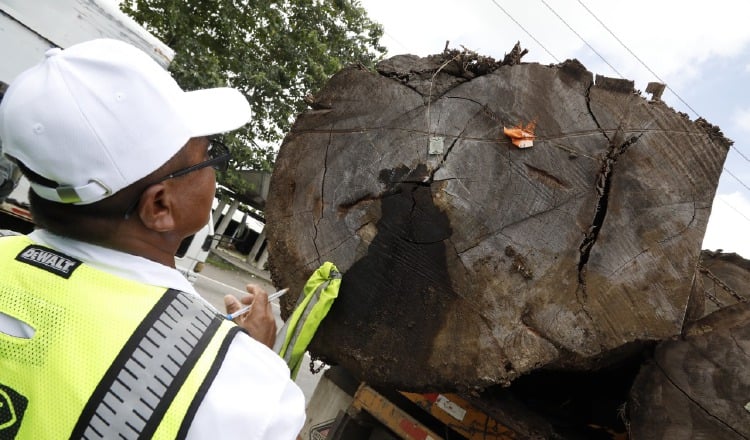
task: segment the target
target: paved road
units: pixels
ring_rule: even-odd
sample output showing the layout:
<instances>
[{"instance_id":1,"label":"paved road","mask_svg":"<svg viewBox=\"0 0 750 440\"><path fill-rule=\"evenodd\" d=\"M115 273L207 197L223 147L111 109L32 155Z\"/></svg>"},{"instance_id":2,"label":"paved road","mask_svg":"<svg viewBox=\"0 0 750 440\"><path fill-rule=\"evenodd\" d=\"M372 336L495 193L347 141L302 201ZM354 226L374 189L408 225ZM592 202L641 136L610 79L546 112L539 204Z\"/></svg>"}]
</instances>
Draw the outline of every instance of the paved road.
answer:
<instances>
[{"instance_id":1,"label":"paved road","mask_svg":"<svg viewBox=\"0 0 750 440\"><path fill-rule=\"evenodd\" d=\"M264 288L270 293L276 290L272 284L261 278L255 277L243 271L237 270L224 270L210 264L206 264L204 270L199 274L199 278L195 285L196 289L200 292L210 301L219 305L223 308L223 296L227 293L231 293L239 297L245 291L244 286L249 283L257 284Z\"/></svg>"},{"instance_id":2,"label":"paved road","mask_svg":"<svg viewBox=\"0 0 750 440\"><path fill-rule=\"evenodd\" d=\"M236 270L224 270L210 264L206 264L204 270L198 275L198 279L195 283L196 290L220 311L225 313L223 298L227 293L240 297L245 291L244 286L249 283L257 284L264 288L269 294L278 290L275 286L261 278L255 277L243 271ZM308 403L322 373L314 374L310 373L308 365L310 361L307 354L297 377L296 382L302 390ZM283 323L280 317L280 311L277 300L273 300L272 305L276 318L278 328L282 327Z\"/></svg>"},{"instance_id":3,"label":"paved road","mask_svg":"<svg viewBox=\"0 0 750 440\"><path fill-rule=\"evenodd\" d=\"M196 289L205 298L218 309L223 312L225 311L224 307L223 298L226 294L231 294L237 297L241 297L245 292L245 285L249 283L260 285L270 294L277 290L271 283L241 271L223 270L207 263L204 270L198 274L198 278L194 285ZM273 301L272 306L277 315L277 327L283 325L283 321L280 319L278 305L278 301Z\"/></svg>"}]
</instances>

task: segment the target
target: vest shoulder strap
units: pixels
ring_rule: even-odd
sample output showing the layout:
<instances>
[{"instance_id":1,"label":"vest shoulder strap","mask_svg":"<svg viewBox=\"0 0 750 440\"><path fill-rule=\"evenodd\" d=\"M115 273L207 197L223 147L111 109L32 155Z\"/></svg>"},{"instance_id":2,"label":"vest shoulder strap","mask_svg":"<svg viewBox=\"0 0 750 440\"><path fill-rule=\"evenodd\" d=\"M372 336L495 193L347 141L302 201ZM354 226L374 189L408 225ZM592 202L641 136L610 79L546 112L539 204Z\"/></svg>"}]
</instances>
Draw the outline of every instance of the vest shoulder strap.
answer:
<instances>
[{"instance_id":1,"label":"vest shoulder strap","mask_svg":"<svg viewBox=\"0 0 750 440\"><path fill-rule=\"evenodd\" d=\"M169 290L162 297L131 336L102 379L86 405L70 438L115 438L118 433L128 433L138 438L151 438L196 363L225 320L193 296L176 290Z\"/></svg>"}]
</instances>

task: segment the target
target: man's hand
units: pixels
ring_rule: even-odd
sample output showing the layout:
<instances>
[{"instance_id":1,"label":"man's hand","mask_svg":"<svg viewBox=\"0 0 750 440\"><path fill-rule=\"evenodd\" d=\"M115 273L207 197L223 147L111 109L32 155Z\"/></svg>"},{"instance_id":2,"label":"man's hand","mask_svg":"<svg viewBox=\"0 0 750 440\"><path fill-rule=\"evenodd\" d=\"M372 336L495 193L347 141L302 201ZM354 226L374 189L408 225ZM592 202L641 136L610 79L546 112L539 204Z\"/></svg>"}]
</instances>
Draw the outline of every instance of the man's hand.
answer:
<instances>
[{"instance_id":1,"label":"man's hand","mask_svg":"<svg viewBox=\"0 0 750 440\"><path fill-rule=\"evenodd\" d=\"M268 297L267 292L259 286L253 284L246 285L247 294L239 300L232 295L225 295L224 300L227 313L232 313L247 305L252 305L248 311L234 319L235 323L245 329L252 337L272 349L275 342L277 329L276 323Z\"/></svg>"}]
</instances>

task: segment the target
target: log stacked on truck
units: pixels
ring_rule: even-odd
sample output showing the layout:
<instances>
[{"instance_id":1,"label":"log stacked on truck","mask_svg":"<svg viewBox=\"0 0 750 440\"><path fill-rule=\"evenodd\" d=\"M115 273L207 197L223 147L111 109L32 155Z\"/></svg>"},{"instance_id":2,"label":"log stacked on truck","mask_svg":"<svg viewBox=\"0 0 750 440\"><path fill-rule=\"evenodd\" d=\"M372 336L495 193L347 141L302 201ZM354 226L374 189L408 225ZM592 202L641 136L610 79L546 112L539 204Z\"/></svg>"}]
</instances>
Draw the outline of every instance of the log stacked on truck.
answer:
<instances>
[{"instance_id":1,"label":"log stacked on truck","mask_svg":"<svg viewBox=\"0 0 750 440\"><path fill-rule=\"evenodd\" d=\"M275 284L299 292L307 278L323 261L333 261L344 274L340 294L310 347L313 355L342 366L370 384L401 389L453 391L475 394L495 385L505 386L536 371L593 371L641 354L644 348L680 334L686 322L703 314L703 292L698 283L700 248L720 173L731 142L705 120L693 121L658 99L645 99L628 80L596 77L575 59L554 66L519 62L523 53L518 46L502 61L455 49L424 58L404 54L379 63L375 72L359 67L346 68L333 76L323 90L308 100L312 108L300 115L280 148L266 208L270 268ZM293 295L284 301L285 314L294 305Z\"/></svg>"},{"instance_id":2,"label":"log stacked on truck","mask_svg":"<svg viewBox=\"0 0 750 440\"><path fill-rule=\"evenodd\" d=\"M633 385L628 405L632 439L692 438L743 439L750 437L750 332L750 304L747 299L750 294L750 262L734 253L703 251L699 267L706 299L706 315L687 325L681 337L660 343L656 348L654 356L645 363Z\"/></svg>"}]
</instances>

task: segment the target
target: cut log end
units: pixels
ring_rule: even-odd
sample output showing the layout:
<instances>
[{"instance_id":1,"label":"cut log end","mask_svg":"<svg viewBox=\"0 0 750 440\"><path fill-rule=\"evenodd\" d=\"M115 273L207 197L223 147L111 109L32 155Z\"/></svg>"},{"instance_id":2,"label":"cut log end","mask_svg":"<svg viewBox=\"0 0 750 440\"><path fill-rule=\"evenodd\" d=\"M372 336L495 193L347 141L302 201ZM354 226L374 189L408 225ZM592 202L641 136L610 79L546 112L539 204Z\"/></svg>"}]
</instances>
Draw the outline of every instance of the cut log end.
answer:
<instances>
[{"instance_id":1,"label":"cut log end","mask_svg":"<svg viewBox=\"0 0 750 440\"><path fill-rule=\"evenodd\" d=\"M399 56L380 62L376 72L348 68L336 74L312 101L326 105L301 114L279 152L266 210L271 272L275 283L299 291L311 272L324 261L333 261L344 274L340 295L310 346L315 355L342 365L368 382L413 389L470 390L507 384L541 368L580 371L616 362L622 348L643 341L660 341L681 333L689 309L695 315L694 275L711 204L728 148L719 130L705 123L690 121L665 105L648 101L633 90L632 82L596 77L574 59L553 67L519 62L523 49L501 63L465 50L429 57ZM503 127L526 126L534 120L532 148L518 149L503 132ZM297 299L291 296L284 301L285 315Z\"/></svg>"}]
</instances>

